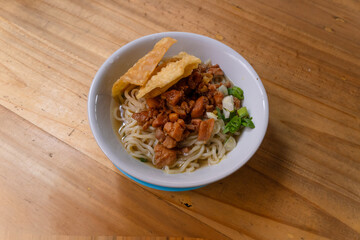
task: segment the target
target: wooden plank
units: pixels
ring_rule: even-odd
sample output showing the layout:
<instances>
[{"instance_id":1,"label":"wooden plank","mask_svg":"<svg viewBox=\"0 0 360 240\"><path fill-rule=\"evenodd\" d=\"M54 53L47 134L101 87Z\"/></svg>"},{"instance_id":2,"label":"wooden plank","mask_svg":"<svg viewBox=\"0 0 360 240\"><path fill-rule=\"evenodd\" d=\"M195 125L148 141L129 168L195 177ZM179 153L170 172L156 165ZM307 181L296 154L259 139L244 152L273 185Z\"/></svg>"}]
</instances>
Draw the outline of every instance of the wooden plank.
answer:
<instances>
[{"instance_id":1,"label":"wooden plank","mask_svg":"<svg viewBox=\"0 0 360 240\"><path fill-rule=\"evenodd\" d=\"M360 106L360 24L359 3L350 0L316 1L311 0L291 2L282 0L262 1L149 1L145 0L117 1L19 1L0 1L0 123L0 225L10 233L45 234L145 236L185 236L221 239L360 239ZM101 151L94 140L87 122L87 95L93 76L106 58L117 49L128 42L142 36L160 31L184 31L198 33L220 40L242 54L254 67L260 76L268 93L270 106L270 120L267 134L259 150L247 165L230 177L199 190L183 193L168 193L145 188L123 177ZM171 219L163 223L156 219Z\"/></svg>"},{"instance_id":2,"label":"wooden plank","mask_svg":"<svg viewBox=\"0 0 360 240\"><path fill-rule=\"evenodd\" d=\"M7 240L203 240L203 238L199 238L179 237L140 237L118 236L74 236L52 235L47 235L27 234L23 234L5 233L2 235L0 235L2 238L0 239Z\"/></svg>"},{"instance_id":3,"label":"wooden plank","mask_svg":"<svg viewBox=\"0 0 360 240\"><path fill-rule=\"evenodd\" d=\"M0 132L0 139L7 139L0 145L0 154L2 161L0 161L0 209L1 215L0 224L4 229L18 226L20 232L50 233L84 235L120 232L125 235L158 235L196 236L213 237L219 239L228 239L223 235L205 224L163 201L153 194L134 184L130 181L86 156L68 145L53 137L3 107L0 107L0 121L2 125Z\"/></svg>"}]
</instances>

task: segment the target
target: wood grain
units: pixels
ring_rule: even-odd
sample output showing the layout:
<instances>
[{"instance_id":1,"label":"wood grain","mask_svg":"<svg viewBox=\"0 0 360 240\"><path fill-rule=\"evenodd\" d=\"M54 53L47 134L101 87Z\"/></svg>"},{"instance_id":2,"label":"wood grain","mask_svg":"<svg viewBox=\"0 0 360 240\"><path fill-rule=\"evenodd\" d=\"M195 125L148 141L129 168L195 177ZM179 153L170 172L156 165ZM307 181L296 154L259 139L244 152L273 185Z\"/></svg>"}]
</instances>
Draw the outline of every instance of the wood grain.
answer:
<instances>
[{"instance_id":1,"label":"wood grain","mask_svg":"<svg viewBox=\"0 0 360 240\"><path fill-rule=\"evenodd\" d=\"M315 1L256 0L196 1L68 1L0 1L0 156L0 240L19 234L35 238L43 236L88 236L141 236L166 236L214 239L360 239L360 6L360 2L351 0ZM87 119L87 95L93 76L107 57L124 44L142 36L163 31L181 31L192 32L218 39L233 48L248 60L260 76L268 93L270 108L270 120L268 130L260 149L246 165L234 174L218 182L194 191L179 193L157 191L138 185L119 173L98 147L91 133Z\"/></svg>"},{"instance_id":2,"label":"wood grain","mask_svg":"<svg viewBox=\"0 0 360 240\"><path fill-rule=\"evenodd\" d=\"M25 234L16 234L4 233L4 240L203 240L203 238L199 238L177 237L140 237L108 236L73 236L51 235L47 235Z\"/></svg>"}]
</instances>

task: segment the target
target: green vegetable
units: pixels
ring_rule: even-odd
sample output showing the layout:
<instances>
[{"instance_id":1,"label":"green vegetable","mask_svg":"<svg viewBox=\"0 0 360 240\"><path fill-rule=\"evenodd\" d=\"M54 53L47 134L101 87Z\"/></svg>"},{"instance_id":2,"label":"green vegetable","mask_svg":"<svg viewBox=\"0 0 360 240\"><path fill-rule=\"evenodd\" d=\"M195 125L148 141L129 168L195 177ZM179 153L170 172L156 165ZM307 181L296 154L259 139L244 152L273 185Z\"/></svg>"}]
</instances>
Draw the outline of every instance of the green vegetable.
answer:
<instances>
[{"instance_id":1,"label":"green vegetable","mask_svg":"<svg viewBox=\"0 0 360 240\"><path fill-rule=\"evenodd\" d=\"M230 116L226 120L224 115L219 108L216 108L216 109L218 113L218 119L223 119L226 124L223 132L226 133L231 132L229 133L234 133L238 131L242 128L244 127L255 128L255 126L253 122L252 123L252 118L250 117L246 107L243 107L235 111L230 112ZM233 87L228 89L228 94L233 96L241 100L245 98L244 97L243 90L240 88L235 86Z\"/></svg>"},{"instance_id":2,"label":"green vegetable","mask_svg":"<svg viewBox=\"0 0 360 240\"><path fill-rule=\"evenodd\" d=\"M249 116L248 112L246 107L243 107L239 109L238 108L237 112L240 118L246 117Z\"/></svg>"},{"instance_id":3,"label":"green vegetable","mask_svg":"<svg viewBox=\"0 0 360 240\"><path fill-rule=\"evenodd\" d=\"M242 121L240 117L238 116L234 116L225 126L225 128L223 132L226 133L228 132L233 133L237 132L241 127Z\"/></svg>"},{"instance_id":4,"label":"green vegetable","mask_svg":"<svg viewBox=\"0 0 360 240\"><path fill-rule=\"evenodd\" d=\"M255 126L253 122L252 121L252 117L248 118L250 117L245 117L247 118L243 118L243 122L241 124L246 127L248 127L252 129L256 127Z\"/></svg>"},{"instance_id":5,"label":"green vegetable","mask_svg":"<svg viewBox=\"0 0 360 240\"><path fill-rule=\"evenodd\" d=\"M147 162L147 159L143 158L140 158L138 159L142 162Z\"/></svg>"},{"instance_id":6,"label":"green vegetable","mask_svg":"<svg viewBox=\"0 0 360 240\"><path fill-rule=\"evenodd\" d=\"M218 119L223 119L221 120L225 121L225 117L222 112L217 106L216 108Z\"/></svg>"},{"instance_id":7,"label":"green vegetable","mask_svg":"<svg viewBox=\"0 0 360 240\"><path fill-rule=\"evenodd\" d=\"M229 119L231 119L238 114L237 113L236 111L232 111L231 113L230 111Z\"/></svg>"},{"instance_id":8,"label":"green vegetable","mask_svg":"<svg viewBox=\"0 0 360 240\"><path fill-rule=\"evenodd\" d=\"M232 95L237 98L241 100L244 99L243 90L240 88L235 86L231 88L228 88L228 94L231 95Z\"/></svg>"}]
</instances>

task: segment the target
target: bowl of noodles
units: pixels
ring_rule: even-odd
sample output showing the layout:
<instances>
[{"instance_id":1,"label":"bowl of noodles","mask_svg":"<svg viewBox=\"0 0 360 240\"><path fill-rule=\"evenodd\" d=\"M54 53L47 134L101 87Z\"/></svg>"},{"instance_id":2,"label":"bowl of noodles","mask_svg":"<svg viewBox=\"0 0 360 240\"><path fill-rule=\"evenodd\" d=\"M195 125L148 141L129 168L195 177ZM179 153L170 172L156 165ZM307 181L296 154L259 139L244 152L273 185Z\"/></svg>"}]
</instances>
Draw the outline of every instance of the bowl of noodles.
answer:
<instances>
[{"instance_id":1,"label":"bowl of noodles","mask_svg":"<svg viewBox=\"0 0 360 240\"><path fill-rule=\"evenodd\" d=\"M90 90L88 100L88 114L90 126L96 141L104 153L122 173L139 183L152 188L171 191L181 191L195 189L219 180L235 172L249 160L259 147L266 132L269 115L267 95L259 76L245 59L235 51L219 41L203 36L191 33L175 32L166 32L149 35L133 41L123 46L107 59L95 75Z\"/></svg>"}]
</instances>

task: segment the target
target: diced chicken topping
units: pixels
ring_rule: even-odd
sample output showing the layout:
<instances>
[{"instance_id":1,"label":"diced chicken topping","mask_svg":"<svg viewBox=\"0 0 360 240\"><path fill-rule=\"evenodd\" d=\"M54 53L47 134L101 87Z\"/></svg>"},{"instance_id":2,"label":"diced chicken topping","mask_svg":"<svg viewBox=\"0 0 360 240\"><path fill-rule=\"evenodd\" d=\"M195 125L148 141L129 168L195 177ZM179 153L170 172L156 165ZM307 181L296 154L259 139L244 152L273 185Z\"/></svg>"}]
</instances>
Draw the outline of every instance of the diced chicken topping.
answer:
<instances>
[{"instance_id":1,"label":"diced chicken topping","mask_svg":"<svg viewBox=\"0 0 360 240\"><path fill-rule=\"evenodd\" d=\"M159 142L155 147L155 165L160 168L171 165L176 161L176 153L182 154L190 151L190 148L179 148L178 143L186 139L191 133L198 134L198 141L207 141L211 138L217 116L213 112L216 106L225 112L223 114L230 114L225 111L226 105L233 104L235 109L241 108L241 101L234 97L233 102L224 101L227 94L227 88L231 87L231 81L219 82L219 76L223 76L224 74L219 65L212 65L202 64L196 69L189 76L179 81L168 90L157 97L146 99L147 110L132 115L132 118L136 120L140 126L146 129L151 126L155 128L155 137Z\"/></svg>"},{"instance_id":2,"label":"diced chicken topping","mask_svg":"<svg viewBox=\"0 0 360 240\"><path fill-rule=\"evenodd\" d=\"M175 90L171 90L162 94L161 97L166 100L169 105L175 106L180 100L183 96L183 92L181 91Z\"/></svg>"},{"instance_id":3,"label":"diced chicken topping","mask_svg":"<svg viewBox=\"0 0 360 240\"><path fill-rule=\"evenodd\" d=\"M217 107L222 110L222 102L224 97L223 93L222 93L218 91L217 90L214 94L214 100Z\"/></svg>"},{"instance_id":4,"label":"diced chicken topping","mask_svg":"<svg viewBox=\"0 0 360 240\"><path fill-rule=\"evenodd\" d=\"M160 105L159 101L155 98L148 98L147 97L146 102L149 108L156 108L160 107Z\"/></svg>"},{"instance_id":5,"label":"diced chicken topping","mask_svg":"<svg viewBox=\"0 0 360 240\"><path fill-rule=\"evenodd\" d=\"M175 147L177 143L172 137L168 136L166 136L166 137L162 144L164 144L162 145L169 149L171 149Z\"/></svg>"},{"instance_id":6,"label":"diced chicken topping","mask_svg":"<svg viewBox=\"0 0 360 240\"><path fill-rule=\"evenodd\" d=\"M169 149L160 144L158 144L154 147L155 157L154 163L157 168L162 168L166 166L169 166L175 163L176 161L176 151L174 150Z\"/></svg>"},{"instance_id":7,"label":"diced chicken topping","mask_svg":"<svg viewBox=\"0 0 360 240\"><path fill-rule=\"evenodd\" d=\"M152 124L153 127L159 127L164 125L168 120L168 116L165 114L162 114L158 115L155 119Z\"/></svg>"},{"instance_id":8,"label":"diced chicken topping","mask_svg":"<svg viewBox=\"0 0 360 240\"><path fill-rule=\"evenodd\" d=\"M209 119L205 121L203 121L200 123L198 139L200 141L208 141L210 138L212 134L213 128L214 130L214 126L215 120L213 119Z\"/></svg>"},{"instance_id":9,"label":"diced chicken topping","mask_svg":"<svg viewBox=\"0 0 360 240\"><path fill-rule=\"evenodd\" d=\"M171 123L173 122L167 122L164 126L164 131L170 136L177 141L180 141L182 137L183 131L184 133L184 128L178 123L180 122Z\"/></svg>"},{"instance_id":10,"label":"diced chicken topping","mask_svg":"<svg viewBox=\"0 0 360 240\"><path fill-rule=\"evenodd\" d=\"M155 137L161 142L163 142L165 140L166 136L164 132L159 128L156 128L155 133Z\"/></svg>"},{"instance_id":11,"label":"diced chicken topping","mask_svg":"<svg viewBox=\"0 0 360 240\"><path fill-rule=\"evenodd\" d=\"M148 112L149 111L143 111L139 113L134 113L132 116L132 118L136 120L139 124L139 125L143 125L142 126L150 119L148 115L149 115Z\"/></svg>"},{"instance_id":12,"label":"diced chicken topping","mask_svg":"<svg viewBox=\"0 0 360 240\"><path fill-rule=\"evenodd\" d=\"M220 68L218 64L212 66L208 69L208 73L212 73L215 76L223 76L224 74L224 73L221 68Z\"/></svg>"},{"instance_id":13,"label":"diced chicken topping","mask_svg":"<svg viewBox=\"0 0 360 240\"><path fill-rule=\"evenodd\" d=\"M171 122L175 122L179 119L179 115L176 113L173 113L169 114L169 119Z\"/></svg>"},{"instance_id":14,"label":"diced chicken topping","mask_svg":"<svg viewBox=\"0 0 360 240\"><path fill-rule=\"evenodd\" d=\"M196 100L194 107L191 112L191 117L194 118L199 118L203 116L205 109L206 98L203 95Z\"/></svg>"},{"instance_id":15,"label":"diced chicken topping","mask_svg":"<svg viewBox=\"0 0 360 240\"><path fill-rule=\"evenodd\" d=\"M200 119L192 119L190 124L188 124L186 125L187 129L191 130L192 131L197 133L199 129L200 125L200 123L203 121Z\"/></svg>"}]
</instances>

